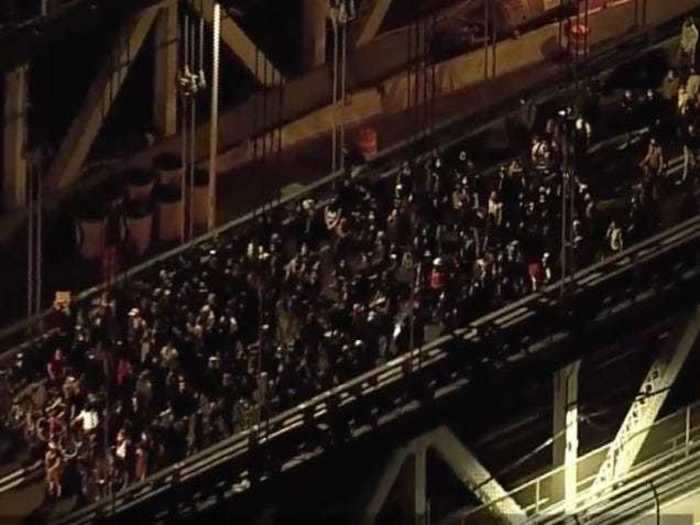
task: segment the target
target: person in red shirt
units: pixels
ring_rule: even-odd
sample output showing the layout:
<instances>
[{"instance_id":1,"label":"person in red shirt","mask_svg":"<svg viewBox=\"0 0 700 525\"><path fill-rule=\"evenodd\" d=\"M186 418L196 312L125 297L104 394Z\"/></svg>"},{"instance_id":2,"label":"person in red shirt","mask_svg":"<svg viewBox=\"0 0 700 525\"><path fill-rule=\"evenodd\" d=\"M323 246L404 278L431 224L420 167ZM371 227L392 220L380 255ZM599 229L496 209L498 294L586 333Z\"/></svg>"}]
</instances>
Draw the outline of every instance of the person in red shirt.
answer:
<instances>
[{"instance_id":1,"label":"person in red shirt","mask_svg":"<svg viewBox=\"0 0 700 525\"><path fill-rule=\"evenodd\" d=\"M51 381L57 384L62 384L64 375L65 360L62 351L59 349L54 352L53 358L49 362L47 366L47 372Z\"/></svg>"},{"instance_id":2,"label":"person in red shirt","mask_svg":"<svg viewBox=\"0 0 700 525\"><path fill-rule=\"evenodd\" d=\"M129 360L123 355L119 360L117 366L116 377L117 385L121 386L125 384L131 376L133 371L133 367Z\"/></svg>"},{"instance_id":3,"label":"person in red shirt","mask_svg":"<svg viewBox=\"0 0 700 525\"><path fill-rule=\"evenodd\" d=\"M441 290L446 286L447 282L447 270L445 262L443 259L438 257L433 262L433 267L430 274L430 285L431 289L436 290Z\"/></svg>"},{"instance_id":4,"label":"person in red shirt","mask_svg":"<svg viewBox=\"0 0 700 525\"><path fill-rule=\"evenodd\" d=\"M528 272L530 279L532 292L536 292L541 287L545 280L545 274L540 260L533 260L528 266Z\"/></svg>"}]
</instances>

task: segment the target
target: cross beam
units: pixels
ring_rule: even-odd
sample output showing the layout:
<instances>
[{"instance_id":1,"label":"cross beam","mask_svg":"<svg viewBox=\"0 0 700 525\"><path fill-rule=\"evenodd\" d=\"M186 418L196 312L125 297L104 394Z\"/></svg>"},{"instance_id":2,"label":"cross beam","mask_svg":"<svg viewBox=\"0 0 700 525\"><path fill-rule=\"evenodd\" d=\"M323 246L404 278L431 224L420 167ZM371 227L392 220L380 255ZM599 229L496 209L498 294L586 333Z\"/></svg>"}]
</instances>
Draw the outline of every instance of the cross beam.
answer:
<instances>
[{"instance_id":1,"label":"cross beam","mask_svg":"<svg viewBox=\"0 0 700 525\"><path fill-rule=\"evenodd\" d=\"M364 514L363 525L373 525L398 478L406 461L410 460L412 449L412 444L406 447L403 447L395 451L384 468L364 509Z\"/></svg>"},{"instance_id":2,"label":"cross beam","mask_svg":"<svg viewBox=\"0 0 700 525\"><path fill-rule=\"evenodd\" d=\"M515 524L520 523L526 516L525 512L519 505L507 492L494 476L480 463L478 459L448 428L443 426L433 431L431 445L440 456L454 472L466 487L471 491L485 504L492 504L491 508L507 523Z\"/></svg>"},{"instance_id":3,"label":"cross beam","mask_svg":"<svg viewBox=\"0 0 700 525\"><path fill-rule=\"evenodd\" d=\"M651 426L656 419L669 393L700 333L700 306L697 306L685 325L680 326L681 330L672 333L668 338L660 354L652 365L615 438L608 449L606 457L598 472L590 493L595 497L612 486L615 480L627 473L633 465L646 440Z\"/></svg>"},{"instance_id":4,"label":"cross beam","mask_svg":"<svg viewBox=\"0 0 700 525\"><path fill-rule=\"evenodd\" d=\"M104 61L88 92L78 115L73 121L49 170L47 182L51 188L62 189L68 186L80 176L81 169L100 130L115 101L130 68L134 62L158 14L159 8L149 8L129 19L121 29L110 54Z\"/></svg>"},{"instance_id":5,"label":"cross beam","mask_svg":"<svg viewBox=\"0 0 700 525\"><path fill-rule=\"evenodd\" d=\"M383 472L369 501L365 508L364 525L372 525L388 497L393 486L397 484L402 473L408 473L410 479L404 480L403 487L408 513L416 516L416 523L423 523L426 509L426 451L431 448L440 456L466 487L485 504L491 504L490 508L506 524L520 524L526 516L525 512L478 460L474 454L446 426L441 426L416 438L395 452Z\"/></svg>"},{"instance_id":6,"label":"cross beam","mask_svg":"<svg viewBox=\"0 0 700 525\"><path fill-rule=\"evenodd\" d=\"M361 15L358 24L358 29L356 34L355 45L359 47L368 43L376 37L393 0L372 0L372 4L368 11Z\"/></svg>"},{"instance_id":7,"label":"cross beam","mask_svg":"<svg viewBox=\"0 0 700 525\"><path fill-rule=\"evenodd\" d=\"M259 82L263 85L268 86L281 84L283 80L282 74L236 22L229 16L221 18L220 35L225 44ZM189 0L190 7L209 24L213 23L214 0ZM266 76L265 71L269 72Z\"/></svg>"}]
</instances>

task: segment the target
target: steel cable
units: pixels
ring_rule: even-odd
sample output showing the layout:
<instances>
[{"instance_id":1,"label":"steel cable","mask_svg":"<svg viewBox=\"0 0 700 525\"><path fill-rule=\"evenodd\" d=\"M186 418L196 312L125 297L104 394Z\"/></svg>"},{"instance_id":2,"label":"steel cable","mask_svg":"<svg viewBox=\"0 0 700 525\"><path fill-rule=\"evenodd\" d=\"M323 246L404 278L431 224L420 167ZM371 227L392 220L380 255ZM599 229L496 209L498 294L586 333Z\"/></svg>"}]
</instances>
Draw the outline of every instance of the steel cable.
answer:
<instances>
[{"instance_id":1,"label":"steel cable","mask_svg":"<svg viewBox=\"0 0 700 525\"><path fill-rule=\"evenodd\" d=\"M333 40L332 89L332 161L331 172L335 173L338 168L337 156L338 140L338 118L337 114L338 94L338 55L339 51L338 34L338 21L334 9L336 8L331 8L331 20L333 32Z\"/></svg>"},{"instance_id":2,"label":"steel cable","mask_svg":"<svg viewBox=\"0 0 700 525\"><path fill-rule=\"evenodd\" d=\"M345 164L345 110L347 91L347 22L343 20L341 31L341 73L340 88L341 92L340 97L340 132L338 153L340 157L339 160L339 170L344 172Z\"/></svg>"},{"instance_id":3,"label":"steel cable","mask_svg":"<svg viewBox=\"0 0 700 525\"><path fill-rule=\"evenodd\" d=\"M181 87L181 102L182 106L181 117L181 134L182 138L181 145L182 164L181 179L180 183L181 187L181 240L183 243L186 239L187 210L188 202L187 190L188 150L188 142L189 128L187 120L189 105L186 84L189 71L188 63L190 54L189 49L189 15L185 10L183 18L182 30L183 36L183 45L181 55Z\"/></svg>"},{"instance_id":4,"label":"steel cable","mask_svg":"<svg viewBox=\"0 0 700 525\"><path fill-rule=\"evenodd\" d=\"M220 22L221 16L220 9L220 5L217 1L214 5L212 40L212 64L211 99L210 153L208 200L208 230L213 230L216 225L217 201L216 189L217 175L218 137L219 76L220 42Z\"/></svg>"},{"instance_id":5,"label":"steel cable","mask_svg":"<svg viewBox=\"0 0 700 525\"><path fill-rule=\"evenodd\" d=\"M197 108L196 86L193 86L194 89L191 96L190 109L190 147L189 170L189 183L188 192L189 196L188 217L188 240L193 238L194 230L194 189L195 167L196 143L196 130ZM191 72L194 76L197 70L197 22L193 21L190 28L192 44L190 47L191 55L190 60L191 68Z\"/></svg>"}]
</instances>

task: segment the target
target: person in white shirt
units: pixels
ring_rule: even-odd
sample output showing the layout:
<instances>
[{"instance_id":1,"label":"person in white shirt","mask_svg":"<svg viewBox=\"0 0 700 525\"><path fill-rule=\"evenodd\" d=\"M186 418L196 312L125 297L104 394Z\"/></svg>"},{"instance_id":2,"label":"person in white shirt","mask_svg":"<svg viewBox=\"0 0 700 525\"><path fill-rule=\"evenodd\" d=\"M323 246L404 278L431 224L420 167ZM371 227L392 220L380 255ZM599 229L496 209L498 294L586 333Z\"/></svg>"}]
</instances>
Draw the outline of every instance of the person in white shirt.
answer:
<instances>
[{"instance_id":1,"label":"person in white shirt","mask_svg":"<svg viewBox=\"0 0 700 525\"><path fill-rule=\"evenodd\" d=\"M118 469L124 478L124 482L128 482L130 477L129 466L131 450L131 441L128 437L125 430L122 428L118 432L114 449L115 464Z\"/></svg>"},{"instance_id":2,"label":"person in white shirt","mask_svg":"<svg viewBox=\"0 0 700 525\"><path fill-rule=\"evenodd\" d=\"M178 360L179 354L176 348L169 341L161 350L161 359L162 365L170 370L175 370L178 365Z\"/></svg>"},{"instance_id":3,"label":"person in white shirt","mask_svg":"<svg viewBox=\"0 0 700 525\"><path fill-rule=\"evenodd\" d=\"M695 66L696 50L699 34L698 30L691 16L684 21L682 28L680 40L679 59L679 65L693 67Z\"/></svg>"},{"instance_id":4,"label":"person in white shirt","mask_svg":"<svg viewBox=\"0 0 700 525\"><path fill-rule=\"evenodd\" d=\"M490 196L488 203L488 215L494 226L501 227L503 220L503 203L500 198L497 192L493 191Z\"/></svg>"},{"instance_id":5,"label":"person in white shirt","mask_svg":"<svg viewBox=\"0 0 700 525\"><path fill-rule=\"evenodd\" d=\"M700 92L700 75L696 71L694 67L690 67L690 74L686 84L686 90L688 98L692 100L695 100Z\"/></svg>"},{"instance_id":6,"label":"person in white shirt","mask_svg":"<svg viewBox=\"0 0 700 525\"><path fill-rule=\"evenodd\" d=\"M534 165L539 168L545 167L548 163L550 158L550 154L549 147L545 141L536 136L533 139L531 149L531 160Z\"/></svg>"},{"instance_id":7,"label":"person in white shirt","mask_svg":"<svg viewBox=\"0 0 700 525\"><path fill-rule=\"evenodd\" d=\"M74 420L74 423L81 423L83 433L87 435L95 432L99 424L99 416L97 411L94 406L86 406L78 415Z\"/></svg>"},{"instance_id":8,"label":"person in white shirt","mask_svg":"<svg viewBox=\"0 0 700 525\"><path fill-rule=\"evenodd\" d=\"M608 239L611 252L614 254L621 252L624 248L624 246L621 227L613 220L610 224L607 230L606 234L606 238Z\"/></svg>"},{"instance_id":9,"label":"person in white shirt","mask_svg":"<svg viewBox=\"0 0 700 525\"><path fill-rule=\"evenodd\" d=\"M542 257L541 261L541 265L543 274L543 284L548 285L552 280L553 274L551 265L550 256L550 252L545 252Z\"/></svg>"}]
</instances>

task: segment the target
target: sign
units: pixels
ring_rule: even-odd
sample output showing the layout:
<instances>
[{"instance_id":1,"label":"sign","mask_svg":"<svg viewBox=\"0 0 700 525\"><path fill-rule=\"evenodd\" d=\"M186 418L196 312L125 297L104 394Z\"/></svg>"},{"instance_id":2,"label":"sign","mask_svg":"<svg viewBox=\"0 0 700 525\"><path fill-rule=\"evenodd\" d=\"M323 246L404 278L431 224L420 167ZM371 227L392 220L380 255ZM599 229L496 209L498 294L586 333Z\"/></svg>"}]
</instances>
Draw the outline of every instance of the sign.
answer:
<instances>
[{"instance_id":1,"label":"sign","mask_svg":"<svg viewBox=\"0 0 700 525\"><path fill-rule=\"evenodd\" d=\"M67 307L71 304L72 298L72 293L69 291L57 291L55 293L54 306L59 307Z\"/></svg>"}]
</instances>

